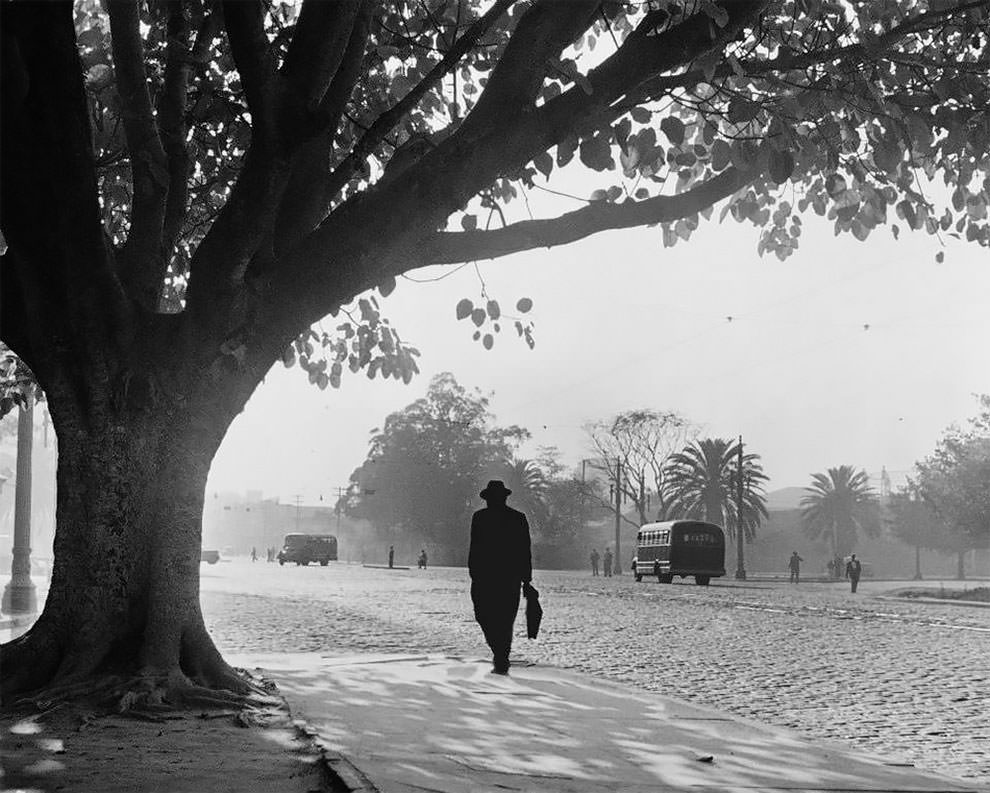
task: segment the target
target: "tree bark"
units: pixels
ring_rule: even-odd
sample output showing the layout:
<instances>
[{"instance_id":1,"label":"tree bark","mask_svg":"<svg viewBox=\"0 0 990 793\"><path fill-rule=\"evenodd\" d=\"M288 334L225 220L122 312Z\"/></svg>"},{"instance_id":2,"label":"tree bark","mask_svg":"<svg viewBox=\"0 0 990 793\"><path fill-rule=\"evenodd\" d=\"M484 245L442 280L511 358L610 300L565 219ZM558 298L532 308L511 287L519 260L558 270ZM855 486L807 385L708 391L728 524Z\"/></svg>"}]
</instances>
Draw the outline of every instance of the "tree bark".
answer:
<instances>
[{"instance_id":1,"label":"tree bark","mask_svg":"<svg viewBox=\"0 0 990 793\"><path fill-rule=\"evenodd\" d=\"M246 694L251 687L224 662L205 629L199 602L202 509L209 466L234 412L216 409L225 399L218 391L213 399L191 393L191 400L144 397L144 410L135 410L135 393L115 410L111 399L104 410L87 410L60 394L51 402L59 443L55 561L46 608L30 631L0 648L3 701L35 691L58 692L111 680L123 694L140 681L147 704L181 704L185 697L206 689L225 689Z\"/></svg>"}]
</instances>

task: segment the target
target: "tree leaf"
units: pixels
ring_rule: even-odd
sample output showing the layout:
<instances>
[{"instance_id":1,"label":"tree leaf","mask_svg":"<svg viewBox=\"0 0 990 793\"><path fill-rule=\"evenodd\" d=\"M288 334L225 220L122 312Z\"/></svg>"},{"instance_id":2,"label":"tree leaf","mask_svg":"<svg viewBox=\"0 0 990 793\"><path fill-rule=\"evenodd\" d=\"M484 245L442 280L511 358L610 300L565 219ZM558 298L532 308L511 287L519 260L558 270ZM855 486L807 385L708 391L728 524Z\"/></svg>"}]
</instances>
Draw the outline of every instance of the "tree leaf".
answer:
<instances>
[{"instance_id":1,"label":"tree leaf","mask_svg":"<svg viewBox=\"0 0 990 793\"><path fill-rule=\"evenodd\" d=\"M532 309L533 305L533 301L527 297L519 299L516 305L517 310L521 313L528 313Z\"/></svg>"},{"instance_id":2,"label":"tree leaf","mask_svg":"<svg viewBox=\"0 0 990 793\"><path fill-rule=\"evenodd\" d=\"M461 218L461 227L466 231L472 231L477 229L477 216L473 214L464 214Z\"/></svg>"},{"instance_id":3,"label":"tree leaf","mask_svg":"<svg viewBox=\"0 0 990 793\"><path fill-rule=\"evenodd\" d=\"M484 309L479 308L475 308L471 313L471 318L474 324L479 327L485 322L486 318L486 313Z\"/></svg>"},{"instance_id":4,"label":"tree leaf","mask_svg":"<svg viewBox=\"0 0 990 793\"><path fill-rule=\"evenodd\" d=\"M685 132L685 125L681 120L673 116L667 116L661 122L660 127L672 144L679 145L684 142Z\"/></svg>"},{"instance_id":5,"label":"tree leaf","mask_svg":"<svg viewBox=\"0 0 990 793\"><path fill-rule=\"evenodd\" d=\"M459 321L471 316L474 307L473 303L470 299L464 298L457 303L456 310L456 317Z\"/></svg>"},{"instance_id":6,"label":"tree leaf","mask_svg":"<svg viewBox=\"0 0 990 793\"><path fill-rule=\"evenodd\" d=\"M795 163L793 157L789 151L784 151L772 150L770 153L768 167L770 177L778 184L783 184L789 180L793 172Z\"/></svg>"},{"instance_id":7,"label":"tree leaf","mask_svg":"<svg viewBox=\"0 0 990 793\"><path fill-rule=\"evenodd\" d=\"M544 176L548 181L553 168L553 159L549 152L544 152L534 158L533 163L537 170L544 175Z\"/></svg>"},{"instance_id":8,"label":"tree leaf","mask_svg":"<svg viewBox=\"0 0 990 793\"><path fill-rule=\"evenodd\" d=\"M489 300L487 303L486 308L488 316L494 321L499 319L500 315L500 308L498 302L494 300Z\"/></svg>"},{"instance_id":9,"label":"tree leaf","mask_svg":"<svg viewBox=\"0 0 990 793\"><path fill-rule=\"evenodd\" d=\"M494 344L494 340L492 334L485 334L482 339L482 343L486 350L491 350Z\"/></svg>"}]
</instances>

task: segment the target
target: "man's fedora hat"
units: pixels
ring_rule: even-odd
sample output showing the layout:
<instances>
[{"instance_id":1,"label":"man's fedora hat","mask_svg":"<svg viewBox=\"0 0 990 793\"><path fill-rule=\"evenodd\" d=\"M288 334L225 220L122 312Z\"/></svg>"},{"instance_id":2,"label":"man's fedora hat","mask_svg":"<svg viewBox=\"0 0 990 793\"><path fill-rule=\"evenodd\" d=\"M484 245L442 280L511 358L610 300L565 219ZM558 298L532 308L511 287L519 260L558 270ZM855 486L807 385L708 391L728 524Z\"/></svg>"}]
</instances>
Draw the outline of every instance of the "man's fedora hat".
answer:
<instances>
[{"instance_id":1,"label":"man's fedora hat","mask_svg":"<svg viewBox=\"0 0 990 793\"><path fill-rule=\"evenodd\" d=\"M490 480L485 488L479 494L481 498L486 500L493 496L497 497L499 496L506 497L511 494L511 490L506 488L504 484L501 480Z\"/></svg>"}]
</instances>

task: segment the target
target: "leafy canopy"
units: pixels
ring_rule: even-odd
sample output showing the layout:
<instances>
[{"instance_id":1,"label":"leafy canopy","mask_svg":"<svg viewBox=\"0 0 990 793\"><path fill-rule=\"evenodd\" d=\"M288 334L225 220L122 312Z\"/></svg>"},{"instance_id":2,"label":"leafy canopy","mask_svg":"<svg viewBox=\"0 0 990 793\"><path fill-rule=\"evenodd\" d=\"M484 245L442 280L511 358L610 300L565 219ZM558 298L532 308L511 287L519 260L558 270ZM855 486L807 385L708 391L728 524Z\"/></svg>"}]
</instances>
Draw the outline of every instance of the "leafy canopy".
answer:
<instances>
[{"instance_id":1,"label":"leafy canopy","mask_svg":"<svg viewBox=\"0 0 990 793\"><path fill-rule=\"evenodd\" d=\"M84 0L73 6L107 261L95 255L64 270L107 288L102 311L127 312L115 289L148 311L216 317L215 332L198 336L240 366L259 368L301 332L282 360L299 364L319 387L338 386L345 371L410 380L419 354L390 327L369 290L388 295L403 272L428 264L458 264L567 243L603 230L657 224L666 247L690 239L723 201L721 216L758 227L758 249L785 259L799 246L804 215L814 212L861 241L883 225L990 246L990 131L988 3L977 0L738 0L648 0L423 0L209 3L196 1L103 4ZM601 179L576 210L555 217L527 218L518 198L555 181L560 171L577 162ZM489 349L507 322L532 346L527 299L510 318L483 290L459 305L456 314L472 320L477 341ZM19 261L36 256L26 235L32 207L5 200L0 226ZM4 328L5 338L33 369L42 340ZM332 329L307 328L329 312L340 318ZM4 181L19 190L20 172Z\"/></svg>"}]
</instances>

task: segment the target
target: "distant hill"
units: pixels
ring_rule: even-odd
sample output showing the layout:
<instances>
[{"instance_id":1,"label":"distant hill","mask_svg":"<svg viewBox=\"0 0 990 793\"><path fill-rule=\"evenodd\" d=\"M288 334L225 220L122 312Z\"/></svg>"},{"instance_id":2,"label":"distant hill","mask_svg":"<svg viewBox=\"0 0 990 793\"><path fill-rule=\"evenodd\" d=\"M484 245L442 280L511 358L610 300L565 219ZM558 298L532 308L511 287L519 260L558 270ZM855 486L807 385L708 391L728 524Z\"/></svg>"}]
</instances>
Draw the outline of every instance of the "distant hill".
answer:
<instances>
[{"instance_id":1,"label":"distant hill","mask_svg":"<svg viewBox=\"0 0 990 793\"><path fill-rule=\"evenodd\" d=\"M807 494L804 488L800 487L787 487L767 493L767 507L768 511L778 511L800 509L800 500Z\"/></svg>"}]
</instances>

